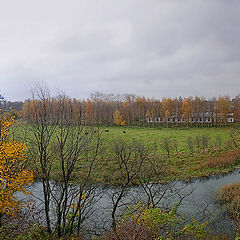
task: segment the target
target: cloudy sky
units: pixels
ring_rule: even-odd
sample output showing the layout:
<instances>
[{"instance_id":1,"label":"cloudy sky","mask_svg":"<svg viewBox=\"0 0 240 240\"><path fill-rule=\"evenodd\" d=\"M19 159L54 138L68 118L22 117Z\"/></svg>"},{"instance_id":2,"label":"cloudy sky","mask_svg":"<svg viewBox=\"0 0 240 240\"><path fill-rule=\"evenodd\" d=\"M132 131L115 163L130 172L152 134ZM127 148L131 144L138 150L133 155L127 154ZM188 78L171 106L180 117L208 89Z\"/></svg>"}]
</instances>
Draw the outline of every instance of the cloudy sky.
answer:
<instances>
[{"instance_id":1,"label":"cloudy sky","mask_svg":"<svg viewBox=\"0 0 240 240\"><path fill-rule=\"evenodd\" d=\"M9 100L23 100L30 97L31 88L35 83L44 82L52 89L63 90L69 97L85 98L95 91L106 93L133 93L146 96L159 98L163 96L169 97L197 95L209 97L228 94L234 96L240 93L240 0L234 0L106 0L0 0L0 92Z\"/></svg>"}]
</instances>

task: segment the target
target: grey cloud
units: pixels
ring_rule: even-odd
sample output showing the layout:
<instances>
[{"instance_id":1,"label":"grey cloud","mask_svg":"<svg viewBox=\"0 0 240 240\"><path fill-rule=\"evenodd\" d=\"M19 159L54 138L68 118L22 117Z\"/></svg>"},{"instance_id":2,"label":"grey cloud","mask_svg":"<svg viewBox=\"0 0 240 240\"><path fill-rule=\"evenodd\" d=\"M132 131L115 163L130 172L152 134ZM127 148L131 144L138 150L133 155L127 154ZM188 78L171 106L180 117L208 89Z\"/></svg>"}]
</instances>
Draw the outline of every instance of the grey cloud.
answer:
<instances>
[{"instance_id":1,"label":"grey cloud","mask_svg":"<svg viewBox=\"0 0 240 240\"><path fill-rule=\"evenodd\" d=\"M7 1L1 3L0 14L0 91L9 99L24 99L29 96L30 86L36 81L45 81L50 87L61 89L69 96L79 98L88 97L92 92L99 91L110 93L134 93L151 97L200 95L208 97L226 94L235 95L240 92L240 50L239 46L240 38L240 2L219 0L207 1L198 1L185 0L181 1L153 0L125 0L121 1L101 0L41 1L35 2L28 0L14 1L15 8Z\"/></svg>"}]
</instances>

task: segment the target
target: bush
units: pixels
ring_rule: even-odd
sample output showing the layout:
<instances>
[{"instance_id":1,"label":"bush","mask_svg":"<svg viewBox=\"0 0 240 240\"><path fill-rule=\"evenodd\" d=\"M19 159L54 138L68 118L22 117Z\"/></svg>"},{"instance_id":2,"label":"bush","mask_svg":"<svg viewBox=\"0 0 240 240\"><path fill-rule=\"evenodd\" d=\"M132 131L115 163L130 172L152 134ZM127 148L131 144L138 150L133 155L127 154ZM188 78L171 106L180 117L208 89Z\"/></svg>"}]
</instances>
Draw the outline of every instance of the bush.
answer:
<instances>
[{"instance_id":1,"label":"bush","mask_svg":"<svg viewBox=\"0 0 240 240\"><path fill-rule=\"evenodd\" d=\"M169 212L163 211L159 208L147 208L138 204L135 208L129 209L122 220L118 225L115 232L111 230L99 239L106 240L128 240L132 239L139 240L158 240L169 239L167 240L176 239L216 239L218 238L210 235L207 229L207 222L200 223L194 220L187 224L186 225L183 217L177 215L177 203Z\"/></svg>"},{"instance_id":2,"label":"bush","mask_svg":"<svg viewBox=\"0 0 240 240\"><path fill-rule=\"evenodd\" d=\"M240 213L240 182L238 183L234 183L229 185L223 186L220 190L218 194L218 198L221 203L226 204L234 204L235 206L238 210Z\"/></svg>"},{"instance_id":3,"label":"bush","mask_svg":"<svg viewBox=\"0 0 240 240\"><path fill-rule=\"evenodd\" d=\"M169 157L170 153L170 152L172 148L172 144L170 139L167 137L165 137L162 142L162 146L163 150L165 150L167 153Z\"/></svg>"},{"instance_id":4,"label":"bush","mask_svg":"<svg viewBox=\"0 0 240 240\"><path fill-rule=\"evenodd\" d=\"M236 183L234 183L229 185L223 186L218 193L218 199L222 205L226 207L230 213L231 216L234 221L236 230L236 236L235 240L240 239L240 182Z\"/></svg>"},{"instance_id":5,"label":"bush","mask_svg":"<svg viewBox=\"0 0 240 240\"><path fill-rule=\"evenodd\" d=\"M188 137L187 140L187 145L191 155L192 153L193 155L194 149L194 142L192 137Z\"/></svg>"}]
</instances>

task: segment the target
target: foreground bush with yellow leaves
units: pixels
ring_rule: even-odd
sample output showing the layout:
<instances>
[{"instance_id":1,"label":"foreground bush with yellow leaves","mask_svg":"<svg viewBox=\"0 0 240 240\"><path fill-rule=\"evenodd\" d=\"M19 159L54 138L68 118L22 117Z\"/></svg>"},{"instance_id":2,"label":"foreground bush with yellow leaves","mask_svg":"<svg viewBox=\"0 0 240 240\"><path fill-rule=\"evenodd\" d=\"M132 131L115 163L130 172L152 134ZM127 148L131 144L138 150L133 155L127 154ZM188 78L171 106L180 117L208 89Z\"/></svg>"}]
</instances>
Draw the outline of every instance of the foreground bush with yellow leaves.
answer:
<instances>
[{"instance_id":1,"label":"foreground bush with yellow leaves","mask_svg":"<svg viewBox=\"0 0 240 240\"><path fill-rule=\"evenodd\" d=\"M0 111L0 227L2 224L1 218L2 220L3 215L13 216L20 208L21 204L14 195L15 192L20 192L27 193L25 186L32 182L33 182L33 173L26 169L27 158L25 153L26 145L18 141L14 140L9 137L9 128L13 125L14 121L14 117L9 113L4 113Z\"/></svg>"}]
</instances>

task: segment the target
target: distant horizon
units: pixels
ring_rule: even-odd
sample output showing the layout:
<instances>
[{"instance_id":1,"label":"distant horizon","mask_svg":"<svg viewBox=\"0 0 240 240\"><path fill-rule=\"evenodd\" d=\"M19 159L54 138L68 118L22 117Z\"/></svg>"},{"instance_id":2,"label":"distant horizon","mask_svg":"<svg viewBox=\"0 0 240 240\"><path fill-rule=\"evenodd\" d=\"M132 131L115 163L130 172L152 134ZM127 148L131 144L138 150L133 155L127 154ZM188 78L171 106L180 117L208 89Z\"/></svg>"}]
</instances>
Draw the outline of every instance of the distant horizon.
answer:
<instances>
[{"instance_id":1,"label":"distant horizon","mask_svg":"<svg viewBox=\"0 0 240 240\"><path fill-rule=\"evenodd\" d=\"M225 94L216 96L211 96L209 97L196 95L186 96L162 96L160 97L139 95L132 93L122 93L124 94L118 93L112 93L96 92L92 92L94 93L90 93L90 95L86 97L72 97L64 93L65 95L71 99L75 99L85 101L88 99L91 99L91 95L97 93L99 93L105 96L113 96L117 97L118 96L122 97L126 95L131 95L137 97L145 97L146 99L150 99L161 100L164 98L172 98L170 99L178 98L180 97L184 99L185 98L195 97L204 98L207 100L211 100L213 98L225 97L226 96L230 97L230 98L232 101L235 97L240 96L240 92L234 96L230 96L229 94ZM22 102L33 99L32 98L30 95L28 98L24 99L9 99L4 96L0 90L0 96L4 97L4 100L14 102ZM52 97L56 97L58 96L56 93L51 95Z\"/></svg>"}]
</instances>

